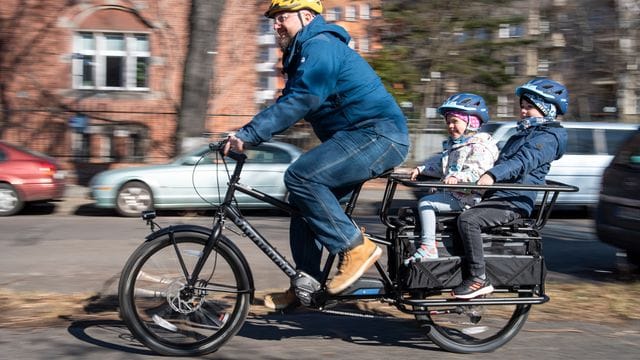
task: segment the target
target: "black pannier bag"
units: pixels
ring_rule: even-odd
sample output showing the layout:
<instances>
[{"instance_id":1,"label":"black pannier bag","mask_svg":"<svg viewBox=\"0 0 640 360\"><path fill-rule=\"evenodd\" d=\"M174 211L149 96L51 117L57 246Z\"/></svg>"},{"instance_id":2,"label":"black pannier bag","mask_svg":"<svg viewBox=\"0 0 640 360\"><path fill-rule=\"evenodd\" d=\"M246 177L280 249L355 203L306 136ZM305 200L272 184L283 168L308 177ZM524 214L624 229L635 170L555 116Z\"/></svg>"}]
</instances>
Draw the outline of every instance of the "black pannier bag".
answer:
<instances>
[{"instance_id":1,"label":"black pannier bag","mask_svg":"<svg viewBox=\"0 0 640 360\"><path fill-rule=\"evenodd\" d=\"M542 240L537 231L529 228L525 220L518 224L502 227L483 234L483 246L485 257L487 275L494 287L513 288L529 288L543 283L546 275L546 269L541 252ZM448 225L438 224L439 230L437 240L439 258L412 263L408 266L401 265L399 273L400 282L406 290L429 289L435 290L455 287L461 283L463 278L462 249L457 233L452 225L455 219L448 219ZM415 226L411 225L399 228L399 236L405 247L403 258L410 256L415 250L415 244L419 243L419 225Z\"/></svg>"}]
</instances>

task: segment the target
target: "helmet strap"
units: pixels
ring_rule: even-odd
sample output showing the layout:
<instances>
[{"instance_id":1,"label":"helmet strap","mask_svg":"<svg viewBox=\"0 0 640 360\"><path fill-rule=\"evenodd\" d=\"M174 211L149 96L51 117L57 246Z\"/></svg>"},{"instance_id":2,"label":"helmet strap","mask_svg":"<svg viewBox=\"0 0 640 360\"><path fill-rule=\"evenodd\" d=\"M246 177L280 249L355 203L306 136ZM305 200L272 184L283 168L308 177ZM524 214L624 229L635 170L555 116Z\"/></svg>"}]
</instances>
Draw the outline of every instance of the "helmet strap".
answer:
<instances>
[{"instance_id":1,"label":"helmet strap","mask_svg":"<svg viewBox=\"0 0 640 360\"><path fill-rule=\"evenodd\" d=\"M302 10L299 10L297 13L297 15L303 29L306 26L304 22L303 16L302 14ZM313 15L311 15L311 19L315 18L315 15L312 14L312 12L310 12L308 13Z\"/></svg>"}]
</instances>

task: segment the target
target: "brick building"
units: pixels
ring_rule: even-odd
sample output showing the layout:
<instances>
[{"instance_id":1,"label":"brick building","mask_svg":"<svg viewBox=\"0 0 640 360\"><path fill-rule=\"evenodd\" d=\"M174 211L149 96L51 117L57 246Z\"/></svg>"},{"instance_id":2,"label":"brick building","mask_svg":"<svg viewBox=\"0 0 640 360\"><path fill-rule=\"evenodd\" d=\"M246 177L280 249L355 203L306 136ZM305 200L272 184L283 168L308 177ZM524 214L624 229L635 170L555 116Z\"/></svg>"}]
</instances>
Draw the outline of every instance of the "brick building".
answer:
<instances>
[{"instance_id":1,"label":"brick building","mask_svg":"<svg viewBox=\"0 0 640 360\"><path fill-rule=\"evenodd\" d=\"M49 0L25 2L6 0L0 10L2 21L2 50L0 54L0 138L45 152L60 159L71 176L81 182L100 169L143 162L163 162L175 153L176 110L179 106L183 67L188 41L189 2L178 0ZM207 128L214 133L222 133L246 123L256 111L274 101L283 83L279 68L281 54L275 43L271 22L262 15L269 1L250 1L226 0L217 35L217 48L211 50L214 66ZM374 38L368 35L367 22L374 17L374 4L380 1L324 1L327 19L342 24L354 35L353 47L365 54L377 46Z\"/></svg>"}]
</instances>

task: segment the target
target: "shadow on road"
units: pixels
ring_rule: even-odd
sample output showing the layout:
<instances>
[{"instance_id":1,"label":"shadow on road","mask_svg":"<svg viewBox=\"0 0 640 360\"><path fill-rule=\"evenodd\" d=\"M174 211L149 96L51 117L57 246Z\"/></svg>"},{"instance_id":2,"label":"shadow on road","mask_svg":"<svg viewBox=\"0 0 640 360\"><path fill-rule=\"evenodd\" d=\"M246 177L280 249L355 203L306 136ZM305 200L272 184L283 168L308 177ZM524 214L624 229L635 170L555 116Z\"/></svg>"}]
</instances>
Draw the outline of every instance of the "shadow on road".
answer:
<instances>
[{"instance_id":1,"label":"shadow on road","mask_svg":"<svg viewBox=\"0 0 640 360\"><path fill-rule=\"evenodd\" d=\"M342 316L329 315L307 309L303 309L286 313L269 313L265 315L249 315L239 333L235 336L260 341L276 341L292 338L311 340L315 339L324 343L328 340L334 340L367 346L386 347L390 346L426 350L443 351L427 339L425 333L414 320L389 317L377 318ZM118 320L78 320L71 323L67 330L69 334L84 342L108 349L127 353L147 355L156 355L135 339L122 321ZM222 348L234 352L232 344L225 344Z\"/></svg>"},{"instance_id":2,"label":"shadow on road","mask_svg":"<svg viewBox=\"0 0 640 360\"><path fill-rule=\"evenodd\" d=\"M147 355L156 355L154 353L134 339L127 328L121 320L79 320L72 323L68 328L69 334L84 342L108 349L128 353Z\"/></svg>"},{"instance_id":3,"label":"shadow on road","mask_svg":"<svg viewBox=\"0 0 640 360\"><path fill-rule=\"evenodd\" d=\"M28 203L17 215L49 215L54 213L59 205L55 202L45 202L41 203Z\"/></svg>"}]
</instances>

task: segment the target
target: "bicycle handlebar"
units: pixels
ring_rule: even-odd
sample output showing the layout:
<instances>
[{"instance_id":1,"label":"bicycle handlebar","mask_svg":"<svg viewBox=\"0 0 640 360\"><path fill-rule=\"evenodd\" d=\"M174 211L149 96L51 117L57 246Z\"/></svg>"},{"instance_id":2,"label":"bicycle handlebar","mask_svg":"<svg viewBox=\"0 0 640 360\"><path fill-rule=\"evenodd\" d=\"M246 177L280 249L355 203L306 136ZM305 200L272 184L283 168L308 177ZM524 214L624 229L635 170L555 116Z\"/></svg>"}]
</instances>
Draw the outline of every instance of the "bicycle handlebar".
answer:
<instances>
[{"instance_id":1,"label":"bicycle handlebar","mask_svg":"<svg viewBox=\"0 0 640 360\"><path fill-rule=\"evenodd\" d=\"M221 156L225 156L224 152L224 148L229 139L225 139L221 141L209 143L209 149L212 151L218 152ZM239 163L244 163L247 157L245 154L237 152L231 150L225 155Z\"/></svg>"}]
</instances>

